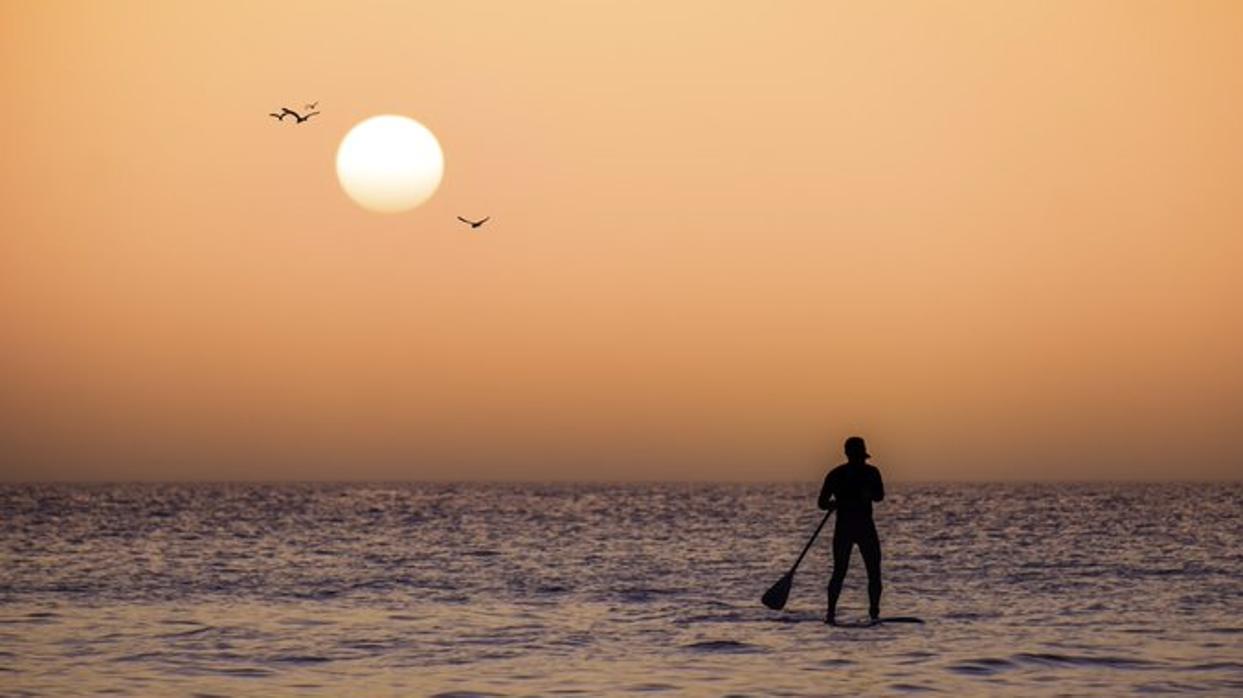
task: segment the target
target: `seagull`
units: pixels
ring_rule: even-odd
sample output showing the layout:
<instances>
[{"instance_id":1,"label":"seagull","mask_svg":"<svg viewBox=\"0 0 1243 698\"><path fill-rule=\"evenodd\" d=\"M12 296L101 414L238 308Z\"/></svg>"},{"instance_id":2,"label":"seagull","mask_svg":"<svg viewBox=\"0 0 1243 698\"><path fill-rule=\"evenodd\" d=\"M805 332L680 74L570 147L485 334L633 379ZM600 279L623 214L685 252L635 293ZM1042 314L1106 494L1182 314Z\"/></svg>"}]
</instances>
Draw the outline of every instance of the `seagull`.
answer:
<instances>
[{"instance_id":1,"label":"seagull","mask_svg":"<svg viewBox=\"0 0 1243 698\"><path fill-rule=\"evenodd\" d=\"M283 121L286 116L293 116L298 124L300 124L306 121L313 116L320 113L316 111L308 113L304 116L284 106L279 113L270 113L269 115L281 121Z\"/></svg>"},{"instance_id":2,"label":"seagull","mask_svg":"<svg viewBox=\"0 0 1243 698\"><path fill-rule=\"evenodd\" d=\"M311 110L315 109L318 105L318 101L316 101L316 102L304 105L306 109Z\"/></svg>"},{"instance_id":3,"label":"seagull","mask_svg":"<svg viewBox=\"0 0 1243 698\"><path fill-rule=\"evenodd\" d=\"M457 219L462 222L470 225L472 229L476 229L480 227L490 219L490 216L484 218L478 221L472 221L457 215Z\"/></svg>"},{"instance_id":4,"label":"seagull","mask_svg":"<svg viewBox=\"0 0 1243 698\"><path fill-rule=\"evenodd\" d=\"M304 116L300 115L296 112L288 108L282 108L282 114L291 115L296 119L296 123L300 124L306 121L311 117L320 113L316 111L308 113Z\"/></svg>"}]
</instances>

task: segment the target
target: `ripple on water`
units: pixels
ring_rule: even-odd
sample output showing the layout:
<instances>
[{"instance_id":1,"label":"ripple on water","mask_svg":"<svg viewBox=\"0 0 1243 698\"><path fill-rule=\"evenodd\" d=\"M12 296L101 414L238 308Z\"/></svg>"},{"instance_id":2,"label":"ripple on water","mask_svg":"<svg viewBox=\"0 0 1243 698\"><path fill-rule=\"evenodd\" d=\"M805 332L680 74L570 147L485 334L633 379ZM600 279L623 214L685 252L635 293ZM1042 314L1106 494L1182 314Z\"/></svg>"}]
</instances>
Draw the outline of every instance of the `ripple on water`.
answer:
<instances>
[{"instance_id":1,"label":"ripple on water","mask_svg":"<svg viewBox=\"0 0 1243 698\"><path fill-rule=\"evenodd\" d=\"M263 678L272 676L275 673L271 670L257 667L207 667L207 671L220 675L241 678Z\"/></svg>"},{"instance_id":2,"label":"ripple on water","mask_svg":"<svg viewBox=\"0 0 1243 698\"><path fill-rule=\"evenodd\" d=\"M279 656L271 658L267 661L284 664L299 664L306 665L327 663L333 661L331 658L317 655L290 655L288 656Z\"/></svg>"},{"instance_id":3,"label":"ripple on water","mask_svg":"<svg viewBox=\"0 0 1243 698\"><path fill-rule=\"evenodd\" d=\"M183 631L156 635L157 638L164 639L179 638L188 637L201 634L207 632L212 631L214 628L210 626L203 626L201 627L195 628Z\"/></svg>"},{"instance_id":4,"label":"ripple on water","mask_svg":"<svg viewBox=\"0 0 1243 698\"><path fill-rule=\"evenodd\" d=\"M632 588L617 590L617 597L624 602L633 603L648 603L656 601L663 597L684 593L682 590L657 588Z\"/></svg>"},{"instance_id":5,"label":"ripple on water","mask_svg":"<svg viewBox=\"0 0 1243 698\"><path fill-rule=\"evenodd\" d=\"M1122 669L1153 669L1162 666L1157 662L1143 659L1112 656L1068 655L1053 653L1020 653L1013 655L1014 661L1047 666L1055 665L1072 666L1095 666Z\"/></svg>"},{"instance_id":6,"label":"ripple on water","mask_svg":"<svg viewBox=\"0 0 1243 698\"><path fill-rule=\"evenodd\" d=\"M635 692L657 692L674 691L679 690L678 686L666 683L650 682L652 683L642 683L630 686L625 690Z\"/></svg>"},{"instance_id":7,"label":"ripple on water","mask_svg":"<svg viewBox=\"0 0 1243 698\"><path fill-rule=\"evenodd\" d=\"M749 643L732 640L706 640L683 645L683 649L697 652L712 653L723 653L740 654L766 652L766 648Z\"/></svg>"},{"instance_id":8,"label":"ripple on water","mask_svg":"<svg viewBox=\"0 0 1243 698\"><path fill-rule=\"evenodd\" d=\"M831 692L1112 695L1196 690L1207 695L1243 695L1243 657L1239 656L1238 580L1243 578L1243 485L895 485L877 513L886 555L886 608L934 619L927 626L837 630L821 625L829 553L826 537L809 553L785 613L768 612L757 601L820 520L812 509L817 485L640 485L512 486L373 483L344 485L0 486L0 693L62 695L91 693L273 695L313 692L326 695L435 694L443 697L574 694L819 695ZM848 576L842 616L852 620L866 608L865 576L857 565Z\"/></svg>"},{"instance_id":9,"label":"ripple on water","mask_svg":"<svg viewBox=\"0 0 1243 698\"><path fill-rule=\"evenodd\" d=\"M962 675L979 676L987 676L994 675L1007 670L1015 668L1015 664L1007 659L986 657L954 663L947 668L951 671Z\"/></svg>"}]
</instances>

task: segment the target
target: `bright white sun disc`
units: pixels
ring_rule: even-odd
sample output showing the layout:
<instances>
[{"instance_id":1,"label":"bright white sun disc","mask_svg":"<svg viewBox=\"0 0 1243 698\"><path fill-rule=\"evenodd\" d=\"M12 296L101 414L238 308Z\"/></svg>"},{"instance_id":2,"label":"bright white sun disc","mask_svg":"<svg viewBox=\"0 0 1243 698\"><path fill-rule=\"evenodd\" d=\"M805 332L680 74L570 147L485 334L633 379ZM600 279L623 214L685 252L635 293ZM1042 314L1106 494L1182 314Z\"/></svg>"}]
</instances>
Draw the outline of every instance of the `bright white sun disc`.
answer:
<instances>
[{"instance_id":1,"label":"bright white sun disc","mask_svg":"<svg viewBox=\"0 0 1243 698\"><path fill-rule=\"evenodd\" d=\"M435 192L443 178L444 158L439 143L431 131L413 119L396 115L382 115L369 118L355 125L347 134L338 148L336 162L337 175L343 189L350 198L365 209L378 212L391 213L409 210L427 201Z\"/></svg>"}]
</instances>

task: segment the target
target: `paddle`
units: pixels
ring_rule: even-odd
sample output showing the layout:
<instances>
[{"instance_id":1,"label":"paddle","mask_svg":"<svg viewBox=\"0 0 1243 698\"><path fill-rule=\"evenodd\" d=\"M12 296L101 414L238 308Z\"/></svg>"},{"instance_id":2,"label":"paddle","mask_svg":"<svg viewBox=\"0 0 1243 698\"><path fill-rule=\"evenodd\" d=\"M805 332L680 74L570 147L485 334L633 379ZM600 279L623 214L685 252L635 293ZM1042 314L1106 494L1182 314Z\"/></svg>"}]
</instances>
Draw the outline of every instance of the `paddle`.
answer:
<instances>
[{"instance_id":1,"label":"paddle","mask_svg":"<svg viewBox=\"0 0 1243 698\"><path fill-rule=\"evenodd\" d=\"M781 610L786 604L791 587L795 571L809 550L832 513L834 509L829 509L805 546L790 570L777 582L765 592L761 599L762 603L767 607L774 610Z\"/></svg>"}]
</instances>

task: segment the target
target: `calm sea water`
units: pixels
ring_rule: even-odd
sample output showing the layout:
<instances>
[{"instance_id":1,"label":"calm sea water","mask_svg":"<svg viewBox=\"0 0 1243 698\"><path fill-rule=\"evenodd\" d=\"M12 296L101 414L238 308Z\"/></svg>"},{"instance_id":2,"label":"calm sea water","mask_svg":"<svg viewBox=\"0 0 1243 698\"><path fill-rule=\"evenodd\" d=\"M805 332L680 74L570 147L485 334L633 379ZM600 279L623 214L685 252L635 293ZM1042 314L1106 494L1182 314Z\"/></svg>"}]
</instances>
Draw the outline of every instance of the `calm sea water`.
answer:
<instances>
[{"instance_id":1,"label":"calm sea water","mask_svg":"<svg viewBox=\"0 0 1243 698\"><path fill-rule=\"evenodd\" d=\"M830 629L821 623L828 566L827 540L820 541L800 570L786 612L767 611L757 598L785 569L819 519L813 505L817 485L433 485L429 484L14 486L0 487L0 695L534 695L668 692L695 695L816 695L936 691L963 694L1115 694L1134 691L1243 695L1243 484L1063 485L895 485L877 511L886 574L885 615L920 615L927 624ZM863 571L857 553L838 614L848 621L867 614Z\"/></svg>"}]
</instances>

